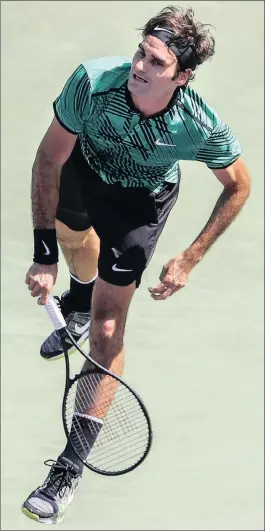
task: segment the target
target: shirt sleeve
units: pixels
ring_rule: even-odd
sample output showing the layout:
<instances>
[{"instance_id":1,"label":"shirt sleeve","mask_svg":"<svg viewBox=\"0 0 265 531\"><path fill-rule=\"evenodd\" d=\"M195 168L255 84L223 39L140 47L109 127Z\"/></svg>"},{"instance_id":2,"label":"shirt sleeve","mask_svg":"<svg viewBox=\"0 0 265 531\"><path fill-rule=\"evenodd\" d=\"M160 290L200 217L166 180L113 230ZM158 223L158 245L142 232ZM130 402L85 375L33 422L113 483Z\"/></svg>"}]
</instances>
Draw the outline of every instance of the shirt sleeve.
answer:
<instances>
[{"instance_id":1,"label":"shirt sleeve","mask_svg":"<svg viewBox=\"0 0 265 531\"><path fill-rule=\"evenodd\" d=\"M84 122L89 113L91 97L91 90L90 83L87 72L83 65L80 65L74 72L67 81L62 91L53 104L54 112L57 119L64 128L71 133L76 134L80 133L82 131Z\"/></svg>"},{"instance_id":2,"label":"shirt sleeve","mask_svg":"<svg viewBox=\"0 0 265 531\"><path fill-rule=\"evenodd\" d=\"M237 139L231 130L222 120L218 119L216 125L202 148L197 153L196 160L206 163L210 169L224 169L236 161L241 154L241 147Z\"/></svg>"}]
</instances>

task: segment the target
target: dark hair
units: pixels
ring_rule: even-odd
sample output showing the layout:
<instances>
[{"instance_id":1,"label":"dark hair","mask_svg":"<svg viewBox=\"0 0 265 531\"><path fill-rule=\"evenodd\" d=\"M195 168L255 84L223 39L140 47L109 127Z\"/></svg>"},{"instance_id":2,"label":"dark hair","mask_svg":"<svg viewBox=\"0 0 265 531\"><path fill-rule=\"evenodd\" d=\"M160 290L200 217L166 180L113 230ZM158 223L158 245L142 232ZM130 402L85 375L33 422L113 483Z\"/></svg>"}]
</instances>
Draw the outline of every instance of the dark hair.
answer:
<instances>
[{"instance_id":1,"label":"dark hair","mask_svg":"<svg viewBox=\"0 0 265 531\"><path fill-rule=\"evenodd\" d=\"M152 32L156 26L166 27L171 29L176 33L176 37L180 37L193 47L197 58L197 66L213 56L215 52L215 40L209 29L210 24L204 24L198 21L194 17L194 10L190 7L185 11L182 7L170 5L161 10L157 15L149 20L141 30L143 38ZM170 41L174 44L174 36ZM194 79L194 74L189 79Z\"/></svg>"}]
</instances>

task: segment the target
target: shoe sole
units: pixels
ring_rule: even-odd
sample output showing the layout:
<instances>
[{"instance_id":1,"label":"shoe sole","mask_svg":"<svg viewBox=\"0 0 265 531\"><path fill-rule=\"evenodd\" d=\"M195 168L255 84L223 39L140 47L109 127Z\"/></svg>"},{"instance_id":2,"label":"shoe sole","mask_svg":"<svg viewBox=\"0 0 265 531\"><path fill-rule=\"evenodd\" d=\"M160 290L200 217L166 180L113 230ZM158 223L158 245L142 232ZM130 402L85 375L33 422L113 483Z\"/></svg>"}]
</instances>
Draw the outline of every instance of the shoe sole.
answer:
<instances>
[{"instance_id":1,"label":"shoe sole","mask_svg":"<svg viewBox=\"0 0 265 531\"><path fill-rule=\"evenodd\" d=\"M36 514L31 512L26 508L22 506L22 511L24 515L33 520L38 522L39 523L43 523L47 525L51 525L60 524L63 520L65 515L62 516L57 518L56 517L53 519L45 519L41 518Z\"/></svg>"},{"instance_id":2,"label":"shoe sole","mask_svg":"<svg viewBox=\"0 0 265 531\"><path fill-rule=\"evenodd\" d=\"M64 358L64 353L61 353L59 354L49 358L46 357L41 354L42 359L49 362L51 361L55 361ZM78 351L77 350L74 346L68 350L68 356L72 355L73 354ZM89 337L87 337L87 338L80 342L81 343L77 342L81 349L83 346L88 341Z\"/></svg>"},{"instance_id":3,"label":"shoe sole","mask_svg":"<svg viewBox=\"0 0 265 531\"><path fill-rule=\"evenodd\" d=\"M78 489L79 485L78 484L75 490L69 498L69 499L68 503L64 512L61 516L50 518L45 519L41 518L36 514L30 511L23 505L22 504L21 509L24 515L33 520L39 523L42 523L50 525L60 524L63 521L68 507L73 500L77 489Z\"/></svg>"}]
</instances>

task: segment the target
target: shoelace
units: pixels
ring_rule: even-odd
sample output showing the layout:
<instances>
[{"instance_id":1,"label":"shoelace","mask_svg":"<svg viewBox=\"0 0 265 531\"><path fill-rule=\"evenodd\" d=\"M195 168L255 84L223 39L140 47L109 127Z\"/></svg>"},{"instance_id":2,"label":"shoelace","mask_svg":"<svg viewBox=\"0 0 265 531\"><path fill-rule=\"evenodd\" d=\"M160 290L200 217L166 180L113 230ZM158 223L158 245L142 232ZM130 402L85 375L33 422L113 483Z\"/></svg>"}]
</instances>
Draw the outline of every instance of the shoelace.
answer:
<instances>
[{"instance_id":1,"label":"shoelace","mask_svg":"<svg viewBox=\"0 0 265 531\"><path fill-rule=\"evenodd\" d=\"M60 311L62 312L62 304L61 300L59 296L54 295L54 298Z\"/></svg>"},{"instance_id":2,"label":"shoelace","mask_svg":"<svg viewBox=\"0 0 265 531\"><path fill-rule=\"evenodd\" d=\"M76 473L73 472L73 467L70 465L65 465L62 463L51 459L45 461L44 464L51 467L52 470L48 479L40 488L45 490L45 494L47 494L52 497L52 498L58 494L61 499L63 497L67 488L71 488L72 484L72 480L76 477Z\"/></svg>"},{"instance_id":3,"label":"shoelace","mask_svg":"<svg viewBox=\"0 0 265 531\"><path fill-rule=\"evenodd\" d=\"M59 296L54 295L54 298L58 307L62 314L65 319L65 321L67 325L68 326L71 321L75 321L75 315L78 312L73 311L71 312L66 316L64 312L64 308L62 300ZM74 337L77 336L78 339L79 334L75 334L75 329L72 330L70 330ZM72 345L71 341L67 338L66 337L66 342L71 344ZM75 322L79 323L79 321L77 321Z\"/></svg>"},{"instance_id":4,"label":"shoelace","mask_svg":"<svg viewBox=\"0 0 265 531\"><path fill-rule=\"evenodd\" d=\"M54 298L59 309L65 319L67 325L70 322L73 317L75 312L70 312L66 318L64 311L64 307L61 298L58 296L54 295Z\"/></svg>"},{"instance_id":5,"label":"shoelace","mask_svg":"<svg viewBox=\"0 0 265 531\"><path fill-rule=\"evenodd\" d=\"M64 309L62 301L59 296L54 295L54 298L58 307L62 314L65 319L66 323L68 324L74 316L75 312L73 311L68 314L67 317L66 317L64 313Z\"/></svg>"}]
</instances>

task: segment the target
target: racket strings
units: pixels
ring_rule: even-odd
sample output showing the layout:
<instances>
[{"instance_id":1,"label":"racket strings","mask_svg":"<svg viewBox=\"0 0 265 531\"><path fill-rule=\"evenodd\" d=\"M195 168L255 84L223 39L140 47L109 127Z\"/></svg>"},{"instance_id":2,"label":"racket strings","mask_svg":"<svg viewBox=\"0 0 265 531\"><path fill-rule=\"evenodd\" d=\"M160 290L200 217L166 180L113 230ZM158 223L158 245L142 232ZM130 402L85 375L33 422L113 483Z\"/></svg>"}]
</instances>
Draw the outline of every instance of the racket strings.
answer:
<instances>
[{"instance_id":1,"label":"racket strings","mask_svg":"<svg viewBox=\"0 0 265 531\"><path fill-rule=\"evenodd\" d=\"M135 422L137 419L135 411L136 407L134 395L128 392L127 396L124 396L123 401L115 399L112 404L112 421L107 434L109 438L117 436L116 429L118 424L123 432L126 433L131 430L135 430L137 426ZM78 385L78 396L76 399L76 393L73 393L72 402L72 407L75 407L75 411L83 412L93 405L93 396L95 398L96 386L93 387L93 393L91 393L88 385L86 388L89 395L89 401L85 395L83 377ZM104 392L107 396L105 400L102 396L98 417L101 417L102 410L104 411L110 403L109 395L110 396L109 390L106 383L104 387ZM142 411L139 405L138 411L140 416L142 416ZM97 378L97 383L99 382L99 378ZM117 385L115 379L115 387ZM133 418L134 424L132 421Z\"/></svg>"},{"instance_id":2,"label":"racket strings","mask_svg":"<svg viewBox=\"0 0 265 531\"><path fill-rule=\"evenodd\" d=\"M145 414L138 400L129 388L111 376L93 371L88 374L83 374L71 386L68 392L65 409L65 418L67 429L71 442L79 456L95 469L108 473L115 473L135 466L143 457L147 451L150 435L150 428Z\"/></svg>"}]
</instances>

